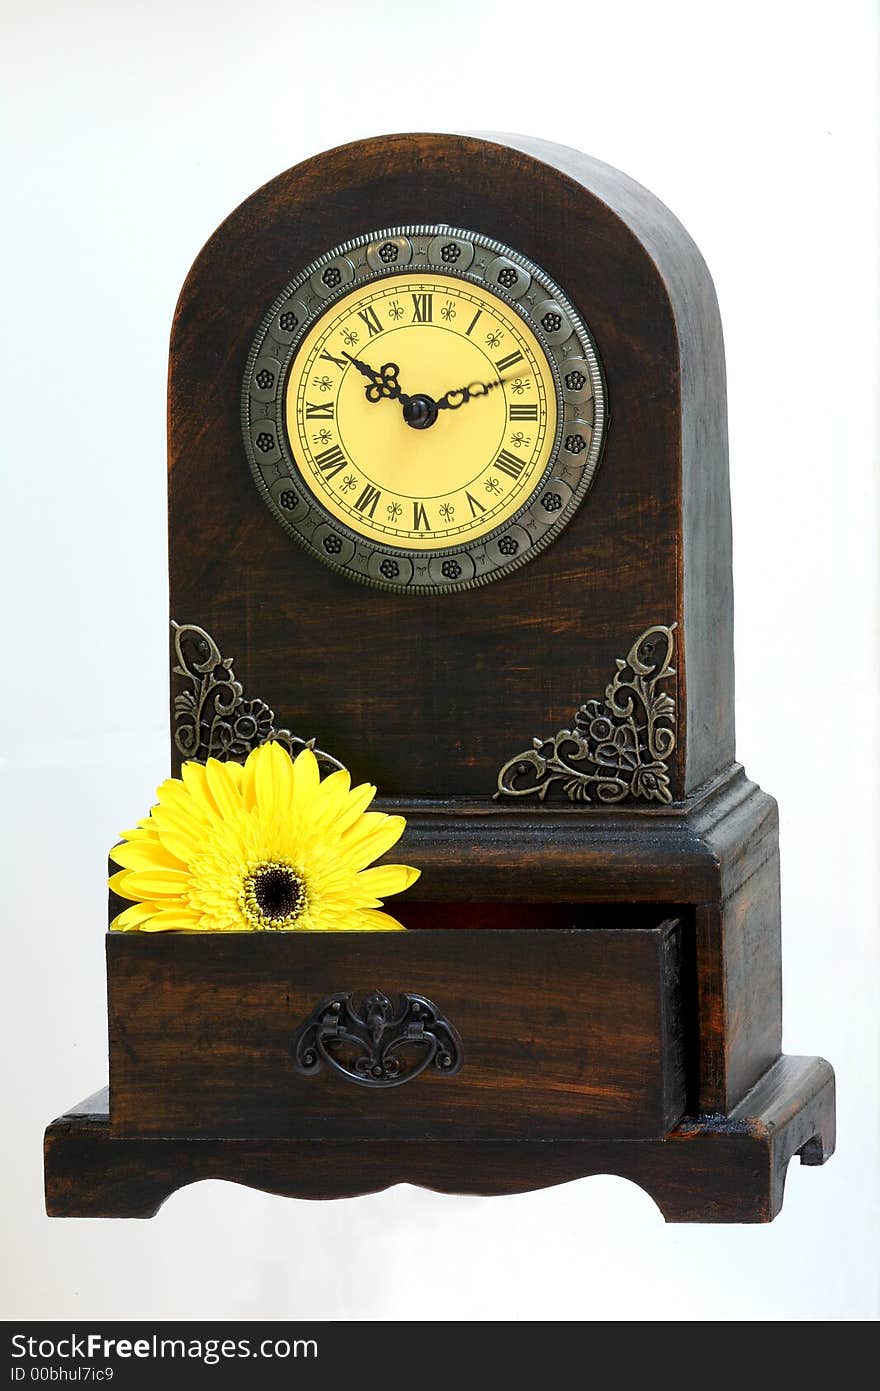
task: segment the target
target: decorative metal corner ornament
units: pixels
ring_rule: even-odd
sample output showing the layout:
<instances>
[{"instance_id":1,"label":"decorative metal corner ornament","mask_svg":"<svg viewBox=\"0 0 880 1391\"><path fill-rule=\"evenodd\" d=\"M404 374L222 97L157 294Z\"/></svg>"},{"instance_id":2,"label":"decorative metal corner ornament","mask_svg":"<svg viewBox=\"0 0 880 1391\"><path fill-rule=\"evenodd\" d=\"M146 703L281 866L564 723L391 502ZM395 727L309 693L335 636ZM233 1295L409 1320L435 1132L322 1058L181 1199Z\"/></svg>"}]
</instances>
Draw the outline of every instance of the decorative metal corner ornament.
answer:
<instances>
[{"instance_id":1,"label":"decorative metal corner ornament","mask_svg":"<svg viewBox=\"0 0 880 1391\"><path fill-rule=\"evenodd\" d=\"M676 622L669 626L656 625L643 632L630 649L627 659L616 658L617 672L605 691L605 700L591 700L580 706L574 717L572 729L560 729L550 739L533 739L533 747L514 756L500 769L494 798L537 796L543 802L552 786L560 783L570 802L589 803L595 798L606 805L631 800L671 802L667 760L676 746L676 703L673 695L657 690L661 683L676 675L672 662Z\"/></svg>"},{"instance_id":2,"label":"decorative metal corner ornament","mask_svg":"<svg viewBox=\"0 0 880 1391\"><path fill-rule=\"evenodd\" d=\"M323 1001L293 1036L293 1053L297 1071L308 1077L321 1072L323 1064L356 1084L377 1088L395 1087L415 1079L429 1067L449 1077L459 1071L463 1063L463 1051L459 1034L428 998L415 994L400 994L397 1009L383 992L376 990L367 995L359 1012L354 1005L352 992L340 992Z\"/></svg>"},{"instance_id":3,"label":"decorative metal corner ornament","mask_svg":"<svg viewBox=\"0 0 880 1391\"><path fill-rule=\"evenodd\" d=\"M222 760L242 760L255 748L269 741L281 743L293 757L304 748L311 748L320 764L331 770L340 770L344 766L327 753L315 747L314 739L305 740L285 729L276 729L274 711L260 698L247 699L242 685L235 677L232 658L224 658L212 637L202 628L192 624L180 624L171 620L177 663L172 672L191 686L174 698L174 743L183 758L203 762L210 757Z\"/></svg>"}]
</instances>

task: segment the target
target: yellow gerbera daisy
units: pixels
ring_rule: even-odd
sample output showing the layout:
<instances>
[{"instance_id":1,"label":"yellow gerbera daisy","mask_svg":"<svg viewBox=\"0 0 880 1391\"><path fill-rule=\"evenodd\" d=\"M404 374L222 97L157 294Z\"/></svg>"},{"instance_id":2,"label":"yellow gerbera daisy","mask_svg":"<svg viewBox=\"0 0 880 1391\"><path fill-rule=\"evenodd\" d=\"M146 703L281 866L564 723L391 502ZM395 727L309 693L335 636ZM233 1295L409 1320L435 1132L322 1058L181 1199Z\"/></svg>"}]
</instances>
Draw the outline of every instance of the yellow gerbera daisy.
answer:
<instances>
[{"instance_id":1,"label":"yellow gerbera daisy","mask_svg":"<svg viewBox=\"0 0 880 1391\"><path fill-rule=\"evenodd\" d=\"M309 748L293 759L279 743L270 742L255 749L243 764L213 760L184 763L180 778L167 779L157 790L158 804L110 853L121 869L109 881L114 893L135 902L112 921L111 929L149 931L172 930L233 931L270 930L402 930L402 924L381 910L383 897L406 890L421 872L403 865L367 866L397 843L406 826L404 817L366 811L377 790L370 784L351 787L349 774L342 769L321 780L317 759Z\"/></svg>"}]
</instances>

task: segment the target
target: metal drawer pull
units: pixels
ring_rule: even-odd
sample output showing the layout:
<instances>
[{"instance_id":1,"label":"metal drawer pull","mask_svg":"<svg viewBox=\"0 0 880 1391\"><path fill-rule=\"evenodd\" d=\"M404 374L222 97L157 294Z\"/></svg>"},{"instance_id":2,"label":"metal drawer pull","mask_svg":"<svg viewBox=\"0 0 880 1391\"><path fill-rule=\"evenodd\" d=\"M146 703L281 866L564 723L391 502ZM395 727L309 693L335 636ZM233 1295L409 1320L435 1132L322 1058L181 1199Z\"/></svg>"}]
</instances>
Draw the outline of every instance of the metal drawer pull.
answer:
<instances>
[{"instance_id":1,"label":"metal drawer pull","mask_svg":"<svg viewBox=\"0 0 880 1391\"><path fill-rule=\"evenodd\" d=\"M338 992L321 1003L293 1037L293 1054L297 1070L308 1077L320 1072L324 1063L349 1080L365 1087L388 1088L412 1081L429 1067L450 1077L459 1071L463 1063L463 1051L459 1034L428 998L415 994L399 994L396 1008L382 991L373 991L365 997L360 1012L353 1003L353 992Z\"/></svg>"}]
</instances>

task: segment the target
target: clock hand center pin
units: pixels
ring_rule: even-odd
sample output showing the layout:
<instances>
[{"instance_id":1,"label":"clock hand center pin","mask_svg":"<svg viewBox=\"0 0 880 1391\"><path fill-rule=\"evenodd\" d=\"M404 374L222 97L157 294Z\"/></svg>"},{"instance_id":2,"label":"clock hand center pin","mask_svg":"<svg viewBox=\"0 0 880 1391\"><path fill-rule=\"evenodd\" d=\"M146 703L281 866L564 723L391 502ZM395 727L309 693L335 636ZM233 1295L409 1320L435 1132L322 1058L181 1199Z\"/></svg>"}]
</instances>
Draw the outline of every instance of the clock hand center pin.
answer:
<instances>
[{"instance_id":1,"label":"clock hand center pin","mask_svg":"<svg viewBox=\"0 0 880 1391\"><path fill-rule=\"evenodd\" d=\"M435 423L438 413L438 406L432 398L425 394L417 394L406 401L403 412L405 423L415 429L422 430L430 427Z\"/></svg>"}]
</instances>

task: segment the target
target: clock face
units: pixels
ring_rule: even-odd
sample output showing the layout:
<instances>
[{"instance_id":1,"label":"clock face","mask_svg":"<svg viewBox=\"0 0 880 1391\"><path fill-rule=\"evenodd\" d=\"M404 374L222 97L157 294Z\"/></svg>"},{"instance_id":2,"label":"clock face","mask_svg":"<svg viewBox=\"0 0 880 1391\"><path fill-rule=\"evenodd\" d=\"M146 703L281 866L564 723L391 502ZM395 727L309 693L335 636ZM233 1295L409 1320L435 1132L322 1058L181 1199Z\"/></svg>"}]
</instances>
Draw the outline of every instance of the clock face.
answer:
<instances>
[{"instance_id":1,"label":"clock face","mask_svg":"<svg viewBox=\"0 0 880 1391\"><path fill-rule=\"evenodd\" d=\"M412 271L352 288L310 330L292 361L284 406L287 432L308 487L332 515L371 542L428 552L481 540L515 515L543 478L557 438L557 385L550 362L534 333L513 308L484 288L447 276ZM357 363L371 366L378 376L370 378Z\"/></svg>"},{"instance_id":2,"label":"clock face","mask_svg":"<svg viewBox=\"0 0 880 1391\"><path fill-rule=\"evenodd\" d=\"M251 350L244 386L244 440L257 485L279 522L324 563L361 582L416 593L468 588L497 578L537 555L571 519L589 488L599 458L606 412L601 368L589 332L561 290L537 266L501 244L449 227L413 227L372 234L330 252L299 276L272 307Z\"/></svg>"}]
</instances>

